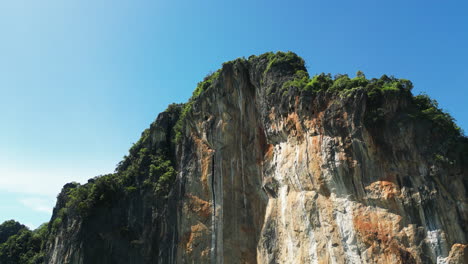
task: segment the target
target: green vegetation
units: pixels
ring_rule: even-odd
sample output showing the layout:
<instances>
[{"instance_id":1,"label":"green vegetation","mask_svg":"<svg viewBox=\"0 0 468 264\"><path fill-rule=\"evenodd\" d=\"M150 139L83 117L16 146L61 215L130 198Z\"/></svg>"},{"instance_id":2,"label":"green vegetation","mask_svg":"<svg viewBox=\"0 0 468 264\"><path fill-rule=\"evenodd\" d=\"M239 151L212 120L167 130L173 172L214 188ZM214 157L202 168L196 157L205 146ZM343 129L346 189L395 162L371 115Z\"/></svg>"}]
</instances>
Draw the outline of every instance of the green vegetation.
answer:
<instances>
[{"instance_id":1,"label":"green vegetation","mask_svg":"<svg viewBox=\"0 0 468 264\"><path fill-rule=\"evenodd\" d=\"M191 111L193 103L193 100L188 100L190 101L183 105L183 107L180 116L173 129L174 131L174 143L178 143L180 142L182 137L182 133L185 127L185 121L189 112Z\"/></svg>"},{"instance_id":2,"label":"green vegetation","mask_svg":"<svg viewBox=\"0 0 468 264\"><path fill-rule=\"evenodd\" d=\"M317 75L312 78L310 78L307 72L302 70L298 70L295 74L293 79L284 83L281 90L283 94L287 93L289 89L293 87L297 88L302 91L313 91L315 92L328 90L334 84L330 74L324 74L324 73Z\"/></svg>"},{"instance_id":3,"label":"green vegetation","mask_svg":"<svg viewBox=\"0 0 468 264\"><path fill-rule=\"evenodd\" d=\"M109 174L105 175L99 176L91 180L86 184L82 185L77 184L76 188L68 189L66 194L67 196L65 207L60 209L57 217L53 220L52 228L59 227L66 218L69 212L76 212L83 217L85 217L89 215L92 208L98 205L105 204L109 204L114 200L119 198L119 196L124 194L124 188L126 188L125 179L117 174Z\"/></svg>"},{"instance_id":4,"label":"green vegetation","mask_svg":"<svg viewBox=\"0 0 468 264\"><path fill-rule=\"evenodd\" d=\"M148 185L152 187L155 192L159 194L167 194L171 184L173 183L176 177L176 172L170 161L165 159L161 156L158 156L153 164L150 165L149 172L149 178L144 181L144 184L148 186Z\"/></svg>"},{"instance_id":5,"label":"green vegetation","mask_svg":"<svg viewBox=\"0 0 468 264\"><path fill-rule=\"evenodd\" d=\"M13 220L9 220L7 221L6 221L0 225L0 244L1 244L7 241L9 237L16 234L21 230L26 228L27 227Z\"/></svg>"},{"instance_id":6,"label":"green vegetation","mask_svg":"<svg viewBox=\"0 0 468 264\"><path fill-rule=\"evenodd\" d=\"M268 59L268 63L266 68L265 71L266 72L270 71L270 69L275 68L279 68L283 67L290 68L297 70L305 70L304 67L305 63L303 59L296 54L292 52L288 51L289 52L282 52L280 51L276 53L271 52L263 54L259 56L260 58L265 57Z\"/></svg>"},{"instance_id":7,"label":"green vegetation","mask_svg":"<svg viewBox=\"0 0 468 264\"><path fill-rule=\"evenodd\" d=\"M153 153L146 148L142 147L136 153L131 154L127 159L133 160L125 170L111 174L99 176L89 180L87 184L81 185L77 184L75 188L71 188L66 191L66 201L65 206L59 210L52 224L52 230L58 228L71 212L77 213L80 217L85 218L92 214L94 208L105 206L111 206L115 201L138 192L139 179L144 179L143 188L151 188L154 192L155 196L161 198L165 198L169 192L172 185L175 180L176 172L171 162L166 156L159 152Z\"/></svg>"},{"instance_id":8,"label":"green vegetation","mask_svg":"<svg viewBox=\"0 0 468 264\"><path fill-rule=\"evenodd\" d=\"M104 207L111 207L117 201L136 194L141 190L149 190L155 196L153 200L166 199L176 178L176 171L173 165L170 142L163 142L156 147L151 141L151 129L146 129L142 134L139 140L130 148L129 153L118 165L114 173L98 176L89 180L87 184L72 183L66 184L58 198L61 207L54 211L54 216L51 225L51 231L54 232L65 223L66 224L71 215L86 219L93 214L96 209ZM179 114L181 106L174 104L169 106L166 112L174 113L175 117Z\"/></svg>"},{"instance_id":9,"label":"green vegetation","mask_svg":"<svg viewBox=\"0 0 468 264\"><path fill-rule=\"evenodd\" d=\"M173 129L174 133L174 137L173 139L174 143L180 142L185 125L188 113L191 111L194 101L198 96L207 90L213 85L214 81L218 79L221 72L221 69L217 71L206 76L203 81L198 83L197 86L188 102L183 105L179 118L175 125Z\"/></svg>"},{"instance_id":10,"label":"green vegetation","mask_svg":"<svg viewBox=\"0 0 468 264\"><path fill-rule=\"evenodd\" d=\"M65 215L63 214L58 216L53 220L52 225L52 230L54 231L56 230L61 226L62 222L62 217Z\"/></svg>"},{"instance_id":11,"label":"green vegetation","mask_svg":"<svg viewBox=\"0 0 468 264\"><path fill-rule=\"evenodd\" d=\"M5 264L38 264L44 262L44 255L43 251L48 234L47 223L42 225L34 231L29 230L28 228L21 224L12 220L9 220L0 225L0 263Z\"/></svg>"},{"instance_id":12,"label":"green vegetation","mask_svg":"<svg viewBox=\"0 0 468 264\"><path fill-rule=\"evenodd\" d=\"M302 92L312 93L325 92L339 95L343 97L351 96L356 90L361 90L365 92L368 98L367 103L366 123L371 126L383 121L385 117L384 108L385 100L391 97L400 96L409 98L413 103L413 108L408 110L409 116L420 120L424 120L430 124L433 131L440 134L444 134L447 137L458 137L463 134L460 129L455 123L453 118L439 107L437 102L425 95L412 96L411 91L413 87L411 81L404 79L400 79L390 76L384 75L378 79L377 78L367 79L362 71L358 71L355 78L351 78L346 74L340 74L332 78L330 74L319 74L310 78L307 72L299 69L291 80L284 82L280 90L281 95L285 95L292 89L296 89Z\"/></svg>"},{"instance_id":13,"label":"green vegetation","mask_svg":"<svg viewBox=\"0 0 468 264\"><path fill-rule=\"evenodd\" d=\"M219 70L217 71L209 74L205 77L203 81L198 83L196 88L193 93L191 99L192 100L197 97L204 91L205 91L213 84L214 80L218 79L218 78L220 74L221 70Z\"/></svg>"},{"instance_id":14,"label":"green vegetation","mask_svg":"<svg viewBox=\"0 0 468 264\"><path fill-rule=\"evenodd\" d=\"M283 94L288 92L292 88L296 88L300 91L316 93L321 91L325 91L333 93L338 93L342 95L349 95L352 90L362 89L366 91L369 97L375 97L383 94L396 93L404 91L410 91L413 87L410 81L403 79L399 79L384 75L379 79L374 78L369 80L365 76L360 70L358 72L355 78L351 78L346 74L339 74L332 78L330 74L321 73L310 78L307 72L303 70L298 70L292 79L284 83L281 90Z\"/></svg>"},{"instance_id":15,"label":"green vegetation","mask_svg":"<svg viewBox=\"0 0 468 264\"><path fill-rule=\"evenodd\" d=\"M439 108L438 102L425 94L421 94L413 97L413 101L417 108L417 111L415 111L413 117L414 117L426 120L434 124L434 128L438 132L443 134L447 136L458 136L462 135L462 130L455 124L454 119L451 115Z\"/></svg>"},{"instance_id":16,"label":"green vegetation","mask_svg":"<svg viewBox=\"0 0 468 264\"><path fill-rule=\"evenodd\" d=\"M385 75L380 78L367 79L362 71L358 71L355 78L351 78L346 74L339 74L332 78L330 74L321 73L310 78L306 71L298 70L292 79L285 82L280 90L282 95L287 94L290 89L297 89L302 92L315 94L321 92L336 94L342 97L346 97L350 96L356 91L361 90L365 92L369 98L368 103L368 111L366 119L368 123L376 123L383 120L384 114L382 106L384 98L401 94L411 94L410 92L413 87L411 81L404 79L399 79Z\"/></svg>"},{"instance_id":17,"label":"green vegetation","mask_svg":"<svg viewBox=\"0 0 468 264\"><path fill-rule=\"evenodd\" d=\"M434 160L440 163L454 164L458 157L463 164L468 164L468 138L464 137L464 134L460 127L457 126L453 117L448 113L439 108L437 101L424 94L422 94L412 97L413 104L416 108L408 115L412 118L419 121L423 125L431 132L425 139L428 146L430 146L429 150L433 155Z\"/></svg>"}]
</instances>

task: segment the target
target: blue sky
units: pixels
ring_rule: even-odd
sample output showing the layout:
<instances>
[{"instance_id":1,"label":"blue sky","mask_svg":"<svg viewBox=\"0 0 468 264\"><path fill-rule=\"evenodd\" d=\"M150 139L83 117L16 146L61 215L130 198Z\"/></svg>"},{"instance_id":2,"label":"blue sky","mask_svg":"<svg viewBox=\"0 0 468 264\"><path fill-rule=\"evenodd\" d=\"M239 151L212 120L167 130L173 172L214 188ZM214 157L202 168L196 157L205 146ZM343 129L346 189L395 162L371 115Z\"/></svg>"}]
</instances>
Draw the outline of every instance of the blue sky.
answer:
<instances>
[{"instance_id":1,"label":"blue sky","mask_svg":"<svg viewBox=\"0 0 468 264\"><path fill-rule=\"evenodd\" d=\"M452 114L463 129L468 130L467 92L468 60L468 7L467 1L313 1L250 1L240 0L236 1L80 0L5 0L0 2L0 221L14 218L34 228L49 219L56 196L64 184L71 181L85 182L88 178L113 171L118 162L141 133L169 103L186 101L199 81L209 72L218 69L222 62L244 56L279 50L296 52L305 59L310 73L354 73L360 69L369 77L380 77L383 73L413 80L415 93L425 92L439 101L440 106Z\"/></svg>"}]
</instances>

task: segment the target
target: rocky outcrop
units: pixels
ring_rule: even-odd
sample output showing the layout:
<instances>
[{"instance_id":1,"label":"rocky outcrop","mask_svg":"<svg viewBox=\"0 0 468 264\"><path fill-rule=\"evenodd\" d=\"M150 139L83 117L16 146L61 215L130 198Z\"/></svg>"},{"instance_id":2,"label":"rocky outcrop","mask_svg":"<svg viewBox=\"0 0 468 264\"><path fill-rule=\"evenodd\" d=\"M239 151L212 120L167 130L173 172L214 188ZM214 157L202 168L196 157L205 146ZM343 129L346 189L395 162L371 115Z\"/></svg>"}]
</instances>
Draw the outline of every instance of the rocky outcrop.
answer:
<instances>
[{"instance_id":1,"label":"rocky outcrop","mask_svg":"<svg viewBox=\"0 0 468 264\"><path fill-rule=\"evenodd\" d=\"M131 179L115 188L118 195L103 201L79 198L75 208L69 190L98 187L66 186L59 197L50 226L51 234L47 249L48 263L466 263L468 231L466 139L424 115L405 82L390 78L344 88L336 84L326 88L317 84L317 79L308 79L305 87L299 79L305 72L304 61L292 53L270 53L225 63L220 70L202 82L190 101L183 106L174 106L162 113L110 179ZM146 163L141 161L148 157L163 156L174 164L177 174L166 193L161 191L168 169L156 176L152 167L161 163L161 159L152 158ZM80 202L89 205L85 214L77 214ZM131 169L138 164L138 173ZM374 94L379 85L379 96Z\"/></svg>"},{"instance_id":2,"label":"rocky outcrop","mask_svg":"<svg viewBox=\"0 0 468 264\"><path fill-rule=\"evenodd\" d=\"M76 183L66 184L58 197L51 221L49 225L50 235L47 244L47 264L80 264L97 263L101 264L130 263L174 263L174 254L176 248L178 212L177 189L174 188L171 194L157 192L147 180L153 180L150 176L149 167L153 160L149 160L152 155L144 155L144 153L161 153L171 160L170 147L172 128L179 115L178 106L171 110L160 114L151 127L142 134L142 138L130 151L130 155L123 160L118 166L118 173L90 179L86 185L81 186Z\"/></svg>"}]
</instances>

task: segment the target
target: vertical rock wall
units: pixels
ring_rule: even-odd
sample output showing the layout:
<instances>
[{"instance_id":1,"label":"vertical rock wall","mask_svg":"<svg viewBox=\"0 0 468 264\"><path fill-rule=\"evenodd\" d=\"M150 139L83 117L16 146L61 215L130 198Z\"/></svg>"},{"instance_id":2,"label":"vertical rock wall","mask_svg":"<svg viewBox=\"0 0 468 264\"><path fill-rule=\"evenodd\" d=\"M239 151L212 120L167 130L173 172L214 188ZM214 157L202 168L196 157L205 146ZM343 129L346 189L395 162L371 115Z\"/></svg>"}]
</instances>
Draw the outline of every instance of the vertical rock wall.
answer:
<instances>
[{"instance_id":1,"label":"vertical rock wall","mask_svg":"<svg viewBox=\"0 0 468 264\"><path fill-rule=\"evenodd\" d=\"M256 248L262 227L267 200L267 196L262 190L262 163L265 140L263 129L256 105L256 91L249 80L248 70L241 63L234 66L226 66L212 88L202 95L194 104L190 115L187 119L188 124L185 138L179 149L181 155L180 172L181 182L184 193L182 200L182 208L179 232L182 236L179 243L178 260L182 263L256 263Z\"/></svg>"}]
</instances>

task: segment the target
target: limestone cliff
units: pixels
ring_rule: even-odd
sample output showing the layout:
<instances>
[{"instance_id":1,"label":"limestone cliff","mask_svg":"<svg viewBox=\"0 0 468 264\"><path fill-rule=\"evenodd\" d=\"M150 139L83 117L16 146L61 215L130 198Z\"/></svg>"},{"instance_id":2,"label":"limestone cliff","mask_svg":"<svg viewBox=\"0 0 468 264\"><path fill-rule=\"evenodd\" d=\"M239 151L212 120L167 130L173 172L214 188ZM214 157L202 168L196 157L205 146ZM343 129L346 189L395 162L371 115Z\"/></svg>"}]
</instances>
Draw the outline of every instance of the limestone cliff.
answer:
<instances>
[{"instance_id":1,"label":"limestone cliff","mask_svg":"<svg viewBox=\"0 0 468 264\"><path fill-rule=\"evenodd\" d=\"M411 82L386 76L368 81L362 74L352 79L344 75L333 78L324 74L309 78L302 59L291 53L267 54L224 63L222 68L201 82L189 102L183 105L172 105L159 116L117 168L116 173L93 179L86 185L67 184L59 196L49 228L50 232L46 253L46 262L51 264L124 263L468 263L468 206L467 202L468 170L467 138L463 137L448 115L442 112L426 97L416 97L411 94Z\"/></svg>"}]
</instances>

